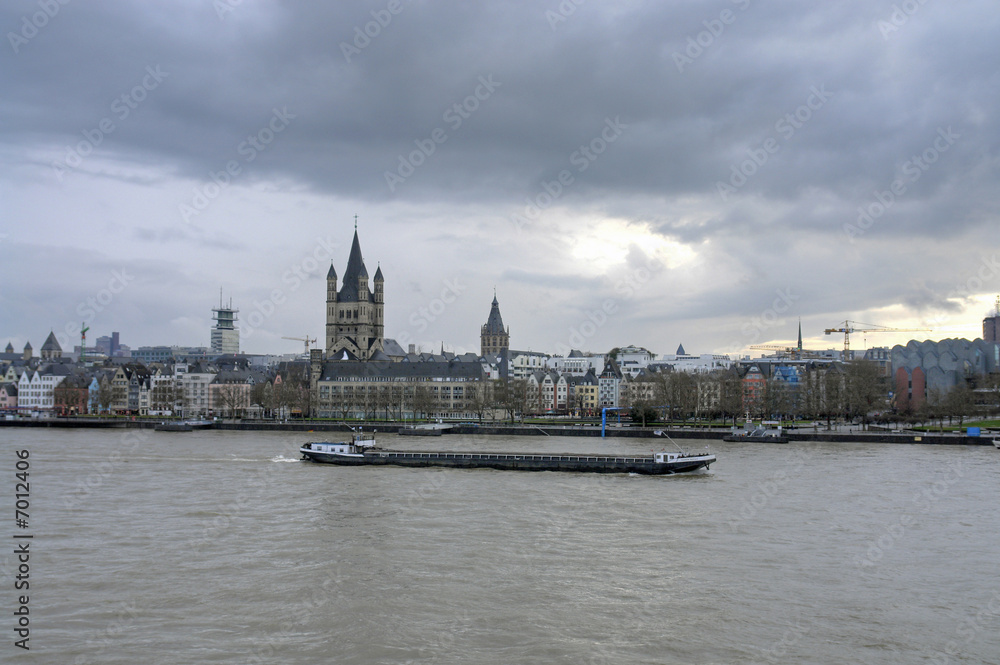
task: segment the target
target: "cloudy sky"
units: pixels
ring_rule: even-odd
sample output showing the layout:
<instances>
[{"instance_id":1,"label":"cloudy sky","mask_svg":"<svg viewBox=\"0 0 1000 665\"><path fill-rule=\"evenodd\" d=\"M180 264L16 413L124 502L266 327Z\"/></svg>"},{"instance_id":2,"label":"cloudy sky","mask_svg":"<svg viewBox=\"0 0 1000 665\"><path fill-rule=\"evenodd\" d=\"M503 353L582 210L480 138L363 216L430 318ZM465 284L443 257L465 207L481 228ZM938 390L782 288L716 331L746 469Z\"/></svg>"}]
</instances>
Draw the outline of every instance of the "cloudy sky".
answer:
<instances>
[{"instance_id":1,"label":"cloudy sky","mask_svg":"<svg viewBox=\"0 0 1000 665\"><path fill-rule=\"evenodd\" d=\"M998 204L998 110L1000 106L1000 6L993 0L950 3L913 0L642 2L428 2L400 0L325 3L210 0L139 3L38 0L4 2L0 11L5 43L0 48L0 344L39 346L51 329L71 346L82 321L90 326L88 341L116 330L127 345L208 345L212 309L223 295L240 309L243 351L293 353L303 346L282 336L323 338L326 270L346 266L355 220L368 270L385 274L386 335L430 349L477 350L495 288L514 348L550 352L573 347L599 351L634 343L657 352L735 352L752 344L793 342L800 318L807 347L831 348L844 340L822 332L847 320L932 331L853 335L852 347L897 344L912 338L976 337L1000 287Z\"/></svg>"}]
</instances>

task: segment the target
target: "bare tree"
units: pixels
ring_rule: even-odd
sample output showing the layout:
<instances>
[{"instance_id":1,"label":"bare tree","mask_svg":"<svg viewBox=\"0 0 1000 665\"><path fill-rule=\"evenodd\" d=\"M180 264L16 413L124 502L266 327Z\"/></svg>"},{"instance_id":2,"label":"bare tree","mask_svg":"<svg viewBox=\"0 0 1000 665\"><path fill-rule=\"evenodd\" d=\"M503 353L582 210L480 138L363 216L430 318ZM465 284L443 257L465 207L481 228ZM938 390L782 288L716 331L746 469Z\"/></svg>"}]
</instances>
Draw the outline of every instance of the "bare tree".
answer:
<instances>
[{"instance_id":1,"label":"bare tree","mask_svg":"<svg viewBox=\"0 0 1000 665\"><path fill-rule=\"evenodd\" d=\"M173 412L177 406L178 399L183 396L183 392L178 388L173 380L166 381L157 381L152 388L150 395L150 406L153 410L160 411L169 411Z\"/></svg>"},{"instance_id":2,"label":"bare tree","mask_svg":"<svg viewBox=\"0 0 1000 665\"><path fill-rule=\"evenodd\" d=\"M860 418L864 427L867 428L872 412L884 410L886 405L887 385L886 379L881 374L877 364L867 360L854 360L847 365L846 375L847 387L847 413L850 418Z\"/></svg>"},{"instance_id":3,"label":"bare tree","mask_svg":"<svg viewBox=\"0 0 1000 665\"><path fill-rule=\"evenodd\" d=\"M435 403L432 392L429 387L423 385L419 385L414 388L413 403L412 405L415 418L418 413L423 415L426 419L435 407Z\"/></svg>"},{"instance_id":4,"label":"bare tree","mask_svg":"<svg viewBox=\"0 0 1000 665\"><path fill-rule=\"evenodd\" d=\"M243 384L231 383L226 383L216 387L216 394L219 400L221 409L223 414L235 419L239 417L248 404L248 398L249 390L247 386Z\"/></svg>"},{"instance_id":5,"label":"bare tree","mask_svg":"<svg viewBox=\"0 0 1000 665\"><path fill-rule=\"evenodd\" d=\"M109 379L105 378L98 383L97 401L100 411L106 413L110 413L111 405L115 402L117 393L121 391L116 390Z\"/></svg>"},{"instance_id":6,"label":"bare tree","mask_svg":"<svg viewBox=\"0 0 1000 665\"><path fill-rule=\"evenodd\" d=\"M485 380L467 384L465 390L466 402L470 411L477 415L479 422L483 422L485 415L490 409L493 402L492 389L492 384Z\"/></svg>"},{"instance_id":7,"label":"bare tree","mask_svg":"<svg viewBox=\"0 0 1000 665\"><path fill-rule=\"evenodd\" d=\"M963 426L965 418L975 410L975 403L974 394L967 382L962 381L946 394L942 404L943 409L949 420L950 425L953 419L957 417L959 427Z\"/></svg>"}]
</instances>

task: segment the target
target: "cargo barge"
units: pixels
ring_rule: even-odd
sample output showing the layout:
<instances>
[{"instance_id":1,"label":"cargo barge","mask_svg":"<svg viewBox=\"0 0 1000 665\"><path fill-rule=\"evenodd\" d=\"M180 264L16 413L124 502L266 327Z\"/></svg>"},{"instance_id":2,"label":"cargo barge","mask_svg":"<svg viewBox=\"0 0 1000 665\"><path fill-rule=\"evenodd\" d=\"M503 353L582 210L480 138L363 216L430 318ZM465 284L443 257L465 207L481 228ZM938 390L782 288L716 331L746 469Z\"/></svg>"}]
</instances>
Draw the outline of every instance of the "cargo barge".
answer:
<instances>
[{"instance_id":1,"label":"cargo barge","mask_svg":"<svg viewBox=\"0 0 1000 665\"><path fill-rule=\"evenodd\" d=\"M714 454L690 454L682 452L657 452L647 456L616 456L596 455L441 451L405 451L383 450L376 447L373 436L356 434L350 442L308 442L300 448L303 459L319 463L353 466L372 465L389 465L415 467L488 468L502 470L616 473L631 473L647 475L669 475L707 469L717 460Z\"/></svg>"}]
</instances>

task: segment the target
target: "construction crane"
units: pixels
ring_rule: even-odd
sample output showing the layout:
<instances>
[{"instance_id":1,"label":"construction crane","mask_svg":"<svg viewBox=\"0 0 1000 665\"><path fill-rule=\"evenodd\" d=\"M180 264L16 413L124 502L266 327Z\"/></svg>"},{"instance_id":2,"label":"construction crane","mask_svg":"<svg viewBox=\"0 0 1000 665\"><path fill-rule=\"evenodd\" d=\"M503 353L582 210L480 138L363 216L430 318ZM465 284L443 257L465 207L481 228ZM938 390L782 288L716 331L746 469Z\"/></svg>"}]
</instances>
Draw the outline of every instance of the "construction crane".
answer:
<instances>
[{"instance_id":1,"label":"construction crane","mask_svg":"<svg viewBox=\"0 0 1000 665\"><path fill-rule=\"evenodd\" d=\"M305 353L308 357L309 353L309 344L317 341L316 338L309 338L308 336L304 338L292 337L282 337L282 339L286 339L291 340L304 342Z\"/></svg>"},{"instance_id":2,"label":"construction crane","mask_svg":"<svg viewBox=\"0 0 1000 665\"><path fill-rule=\"evenodd\" d=\"M780 353L780 355L793 357L802 351L798 347L781 345L767 344L757 344L755 345L749 345L751 349L776 351Z\"/></svg>"},{"instance_id":3,"label":"construction crane","mask_svg":"<svg viewBox=\"0 0 1000 665\"><path fill-rule=\"evenodd\" d=\"M85 358L86 346L85 342L86 338L86 332L88 332L90 328L84 323L81 323L81 342L80 363L82 364Z\"/></svg>"},{"instance_id":4,"label":"construction crane","mask_svg":"<svg viewBox=\"0 0 1000 665\"><path fill-rule=\"evenodd\" d=\"M862 332L860 333L875 332L928 332L932 330L930 329L897 328L845 320L841 326L837 328L824 329L825 334L840 333L844 333L844 360L848 359L850 348L849 337L851 333Z\"/></svg>"}]
</instances>

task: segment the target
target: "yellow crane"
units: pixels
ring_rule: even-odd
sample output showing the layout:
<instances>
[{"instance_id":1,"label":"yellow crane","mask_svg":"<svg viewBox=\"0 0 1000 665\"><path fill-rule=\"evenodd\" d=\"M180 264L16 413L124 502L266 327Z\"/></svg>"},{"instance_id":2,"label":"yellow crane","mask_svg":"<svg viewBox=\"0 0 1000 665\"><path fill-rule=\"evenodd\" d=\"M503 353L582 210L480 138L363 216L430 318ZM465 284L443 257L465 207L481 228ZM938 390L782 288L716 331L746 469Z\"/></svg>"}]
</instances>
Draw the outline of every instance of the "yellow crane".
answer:
<instances>
[{"instance_id":1,"label":"yellow crane","mask_svg":"<svg viewBox=\"0 0 1000 665\"><path fill-rule=\"evenodd\" d=\"M309 344L317 341L316 338L309 338L307 335L305 338L291 337L282 337L282 339L286 339L291 340L304 342L305 353L308 357L309 353Z\"/></svg>"},{"instance_id":2,"label":"yellow crane","mask_svg":"<svg viewBox=\"0 0 1000 665\"><path fill-rule=\"evenodd\" d=\"M772 344L754 344L756 345L750 345L750 349L777 351L783 356L795 357L800 351L798 347Z\"/></svg>"},{"instance_id":3,"label":"yellow crane","mask_svg":"<svg viewBox=\"0 0 1000 665\"><path fill-rule=\"evenodd\" d=\"M848 359L850 347L849 338L851 333L884 332L930 332L932 329L896 328L872 324L845 320L840 327L825 329L825 334L840 333L844 333L844 360Z\"/></svg>"}]
</instances>

